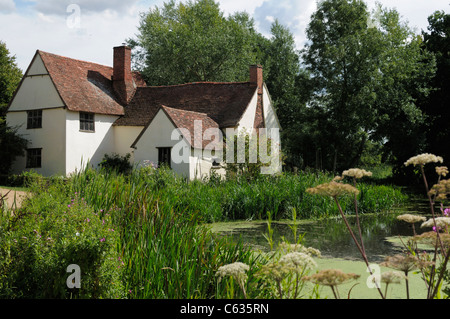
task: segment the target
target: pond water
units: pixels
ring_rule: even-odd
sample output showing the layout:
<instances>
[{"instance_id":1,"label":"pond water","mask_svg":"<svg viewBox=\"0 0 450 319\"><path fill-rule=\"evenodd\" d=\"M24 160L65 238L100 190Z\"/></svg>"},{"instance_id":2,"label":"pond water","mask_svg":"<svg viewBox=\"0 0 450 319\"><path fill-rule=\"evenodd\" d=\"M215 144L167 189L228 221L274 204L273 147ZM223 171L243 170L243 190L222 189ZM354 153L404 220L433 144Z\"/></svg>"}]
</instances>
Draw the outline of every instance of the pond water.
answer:
<instances>
[{"instance_id":1,"label":"pond water","mask_svg":"<svg viewBox=\"0 0 450 319\"><path fill-rule=\"evenodd\" d=\"M376 214L366 214L360 215L360 221L365 248L370 262L382 262L385 257L402 251L402 246L391 239L395 239L401 236L409 236L413 234L412 225L396 219L399 214L407 213L420 214L427 217L429 210L424 201L415 201L409 205L394 210L388 213ZM304 234L304 246L313 247L320 250L323 257L338 258L353 260L361 260L361 256L344 223L341 217L315 221L302 221L297 223L297 235ZM241 239L245 243L263 251L270 250L267 239L263 236L267 233L267 221L248 221L243 222L219 223L213 225L212 229L219 234L229 236L236 240ZM293 222L285 221L272 222L274 246L284 237L290 242L294 242L293 232L290 226ZM355 234L359 239L356 225L356 218L349 216L348 220ZM419 223L414 226L418 234L431 229L421 229Z\"/></svg>"}]
</instances>

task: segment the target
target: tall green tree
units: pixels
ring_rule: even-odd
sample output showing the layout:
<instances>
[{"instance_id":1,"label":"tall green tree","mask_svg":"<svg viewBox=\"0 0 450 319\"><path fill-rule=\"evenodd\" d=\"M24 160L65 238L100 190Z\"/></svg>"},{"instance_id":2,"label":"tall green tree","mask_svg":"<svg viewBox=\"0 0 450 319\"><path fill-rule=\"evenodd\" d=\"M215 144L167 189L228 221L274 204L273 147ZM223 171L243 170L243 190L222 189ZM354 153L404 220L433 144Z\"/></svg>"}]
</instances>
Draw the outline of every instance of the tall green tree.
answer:
<instances>
[{"instance_id":1,"label":"tall green tree","mask_svg":"<svg viewBox=\"0 0 450 319\"><path fill-rule=\"evenodd\" d=\"M11 55L5 43L0 41L0 124L5 115L7 107L22 77L22 71L17 65L15 60L15 56Z\"/></svg>"},{"instance_id":2,"label":"tall green tree","mask_svg":"<svg viewBox=\"0 0 450 319\"><path fill-rule=\"evenodd\" d=\"M308 104L308 116L312 117L307 125L310 136L316 136L303 148L309 151L305 156L311 167L320 162L320 167L335 171L357 165L369 140L385 143L387 152L395 153L398 143L413 136L408 131L405 135L404 129L414 130L424 118L415 102L428 92L426 84L433 71L433 61L425 56L420 47L421 39L415 35L407 25L401 22L397 11L380 8L374 14L370 14L365 3L359 0L324 0L319 3L317 11L313 14L307 32L309 41L302 55L306 71L311 75L304 80L313 88Z\"/></svg>"},{"instance_id":3,"label":"tall green tree","mask_svg":"<svg viewBox=\"0 0 450 319\"><path fill-rule=\"evenodd\" d=\"M268 89L271 94L282 127L290 127L295 121L295 116L298 106L298 97L296 89L296 79L300 70L300 64L299 55L296 48L294 36L287 27L281 25L277 19L272 25L271 30L271 37L268 42L266 48L266 57L264 63L269 72L264 79L267 83Z\"/></svg>"},{"instance_id":4,"label":"tall green tree","mask_svg":"<svg viewBox=\"0 0 450 319\"><path fill-rule=\"evenodd\" d=\"M422 46L436 57L436 73L431 82L433 89L428 99L424 100L421 106L424 113L428 116L425 129L427 140L427 149L429 152L443 156L446 161L450 160L450 150L447 146L450 136L450 128L448 124L450 121L450 33L450 14L446 14L442 11L437 11L428 18L429 25L428 30L423 32L424 41Z\"/></svg>"},{"instance_id":5,"label":"tall green tree","mask_svg":"<svg viewBox=\"0 0 450 319\"><path fill-rule=\"evenodd\" d=\"M17 134L17 128L12 128L6 125L5 117L8 105L22 77L22 72L18 67L15 61L15 57L11 55L6 46L6 44L0 41L0 175L5 175L9 173L13 160L18 156L23 155L27 144L26 140Z\"/></svg>"},{"instance_id":6,"label":"tall green tree","mask_svg":"<svg viewBox=\"0 0 450 319\"><path fill-rule=\"evenodd\" d=\"M246 13L238 13L225 17L218 4L212 0L197 0L184 3L177 3L172 0L160 7L155 7L142 15L138 34L135 39L129 39L128 43L137 51L135 58L136 65L139 66L144 76L150 85L161 85L176 84L200 81L242 81L248 79L248 66L257 62L257 48L254 47L256 34L253 21Z\"/></svg>"}]
</instances>

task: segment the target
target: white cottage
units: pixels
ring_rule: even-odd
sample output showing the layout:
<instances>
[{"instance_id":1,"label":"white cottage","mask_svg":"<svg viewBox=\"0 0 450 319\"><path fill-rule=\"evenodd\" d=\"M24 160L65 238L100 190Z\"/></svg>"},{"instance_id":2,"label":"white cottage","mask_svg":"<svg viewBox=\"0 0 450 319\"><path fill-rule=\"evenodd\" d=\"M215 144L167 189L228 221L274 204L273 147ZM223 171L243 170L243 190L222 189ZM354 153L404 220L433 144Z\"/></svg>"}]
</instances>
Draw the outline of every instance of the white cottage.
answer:
<instances>
[{"instance_id":1,"label":"white cottage","mask_svg":"<svg viewBox=\"0 0 450 319\"><path fill-rule=\"evenodd\" d=\"M114 47L114 66L110 67L60 56L37 50L9 106L6 119L9 126L19 126L19 133L30 141L25 157L18 158L13 165L14 174L32 169L45 176L69 174L80 168L88 161L96 168L106 154L131 154L135 163L151 162L168 164L173 170L192 179L207 175L221 154L214 152L224 143L217 136L205 140L205 134L212 131L224 133L228 130L279 129L279 123L266 86L263 81L262 66L250 66L250 81L226 83L201 82L170 86L148 86L137 72L131 71L131 49L125 46Z\"/></svg>"}]
</instances>

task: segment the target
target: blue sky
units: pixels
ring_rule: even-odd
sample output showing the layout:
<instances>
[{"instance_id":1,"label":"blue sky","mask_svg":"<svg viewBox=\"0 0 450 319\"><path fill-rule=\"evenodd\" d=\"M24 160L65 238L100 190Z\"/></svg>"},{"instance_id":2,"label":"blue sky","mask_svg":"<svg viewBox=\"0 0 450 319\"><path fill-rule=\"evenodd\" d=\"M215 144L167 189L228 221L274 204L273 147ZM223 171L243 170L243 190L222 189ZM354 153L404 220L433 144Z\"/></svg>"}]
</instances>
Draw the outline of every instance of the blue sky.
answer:
<instances>
[{"instance_id":1,"label":"blue sky","mask_svg":"<svg viewBox=\"0 0 450 319\"><path fill-rule=\"evenodd\" d=\"M0 0L0 41L5 42L11 53L16 56L17 63L22 70L26 69L34 54L37 49L75 58L108 65L112 65L112 48L122 43L126 38L133 37L136 33L140 18L140 14L155 6L160 6L168 0L99 0L95 1L83 0ZM259 32L269 36L271 23L276 19L288 27L295 36L298 48L302 47L306 38L304 32L310 17L316 8L316 0L253 0L249 1L235 0L219 0L222 11L226 14L231 14L237 11L247 11L254 19ZM378 0L385 7L396 8L409 25L417 28L418 32L428 26L427 17L435 11L440 9L450 14L450 0ZM376 0L366 0L369 8L373 8Z\"/></svg>"}]
</instances>

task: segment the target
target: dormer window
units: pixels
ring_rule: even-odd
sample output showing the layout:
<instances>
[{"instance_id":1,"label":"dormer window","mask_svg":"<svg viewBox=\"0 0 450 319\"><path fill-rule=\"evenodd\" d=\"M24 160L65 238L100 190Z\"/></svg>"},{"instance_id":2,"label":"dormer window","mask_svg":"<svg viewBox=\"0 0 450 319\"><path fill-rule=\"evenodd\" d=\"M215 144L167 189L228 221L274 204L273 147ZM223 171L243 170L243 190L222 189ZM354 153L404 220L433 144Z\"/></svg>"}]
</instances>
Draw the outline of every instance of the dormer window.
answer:
<instances>
[{"instance_id":1,"label":"dormer window","mask_svg":"<svg viewBox=\"0 0 450 319\"><path fill-rule=\"evenodd\" d=\"M80 112L80 131L91 132L95 132L94 117L94 113L90 113Z\"/></svg>"},{"instance_id":2,"label":"dormer window","mask_svg":"<svg viewBox=\"0 0 450 319\"><path fill-rule=\"evenodd\" d=\"M42 110L34 110L30 111L27 111L27 129L43 128L42 127Z\"/></svg>"}]
</instances>

